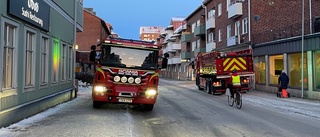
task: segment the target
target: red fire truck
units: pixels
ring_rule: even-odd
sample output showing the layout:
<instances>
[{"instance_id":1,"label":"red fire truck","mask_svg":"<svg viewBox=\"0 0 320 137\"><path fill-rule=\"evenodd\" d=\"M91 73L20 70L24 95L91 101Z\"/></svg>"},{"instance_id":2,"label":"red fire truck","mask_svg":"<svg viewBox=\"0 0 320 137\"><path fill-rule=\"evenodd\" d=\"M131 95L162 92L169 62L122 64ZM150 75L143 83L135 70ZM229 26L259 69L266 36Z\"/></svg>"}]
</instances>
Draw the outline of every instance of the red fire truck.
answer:
<instances>
[{"instance_id":1,"label":"red fire truck","mask_svg":"<svg viewBox=\"0 0 320 137\"><path fill-rule=\"evenodd\" d=\"M158 57L159 47L152 42L143 41L118 38L108 38L99 44L100 50L97 50L97 54L99 54L99 58L94 80L92 92L93 108L100 108L103 104L108 102L113 103L122 103L140 105L147 111L152 111L158 95L158 85L159 81L158 70ZM162 62L164 62L161 68L166 68L167 58L163 58Z\"/></svg>"},{"instance_id":2,"label":"red fire truck","mask_svg":"<svg viewBox=\"0 0 320 137\"><path fill-rule=\"evenodd\" d=\"M208 94L214 94L221 93L221 94L225 92L227 87L226 81L230 79L232 70L236 70L238 74L239 74L241 78L241 82L242 90L249 91L250 81L250 76L254 76L253 64L252 53L252 49L245 50L234 52L222 52L214 51L207 53L199 53L196 58L196 84L200 90L206 90Z\"/></svg>"}]
</instances>

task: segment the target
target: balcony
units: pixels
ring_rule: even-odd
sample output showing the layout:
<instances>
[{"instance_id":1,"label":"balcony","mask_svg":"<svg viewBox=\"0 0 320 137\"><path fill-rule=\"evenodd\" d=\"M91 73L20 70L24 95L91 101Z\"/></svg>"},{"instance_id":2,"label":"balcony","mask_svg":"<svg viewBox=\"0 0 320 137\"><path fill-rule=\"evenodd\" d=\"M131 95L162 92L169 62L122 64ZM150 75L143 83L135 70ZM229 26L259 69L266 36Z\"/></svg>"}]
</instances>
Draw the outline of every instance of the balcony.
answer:
<instances>
[{"instance_id":1,"label":"balcony","mask_svg":"<svg viewBox=\"0 0 320 137\"><path fill-rule=\"evenodd\" d=\"M205 27L204 25L199 25L201 26L197 26L194 31L194 36L206 35L205 34L205 30L206 32Z\"/></svg>"},{"instance_id":2,"label":"balcony","mask_svg":"<svg viewBox=\"0 0 320 137\"><path fill-rule=\"evenodd\" d=\"M191 57L191 53L187 51L183 51L182 53L181 51L181 59L190 59Z\"/></svg>"},{"instance_id":3,"label":"balcony","mask_svg":"<svg viewBox=\"0 0 320 137\"><path fill-rule=\"evenodd\" d=\"M171 42L169 42L166 48L167 51L170 52L175 52L177 51L173 49L173 43Z\"/></svg>"},{"instance_id":4,"label":"balcony","mask_svg":"<svg viewBox=\"0 0 320 137\"><path fill-rule=\"evenodd\" d=\"M206 52L206 48L204 47L199 47L201 48L196 48L194 51L194 56L196 57L198 53L202 52Z\"/></svg>"},{"instance_id":5,"label":"balcony","mask_svg":"<svg viewBox=\"0 0 320 137\"><path fill-rule=\"evenodd\" d=\"M206 45L206 52L210 52L214 49L216 48L216 43L214 42L208 42Z\"/></svg>"},{"instance_id":6,"label":"balcony","mask_svg":"<svg viewBox=\"0 0 320 137\"><path fill-rule=\"evenodd\" d=\"M235 0L234 2L229 5L228 14L228 18L230 19L238 17L242 15L243 14L242 9L242 0Z\"/></svg>"},{"instance_id":7,"label":"balcony","mask_svg":"<svg viewBox=\"0 0 320 137\"><path fill-rule=\"evenodd\" d=\"M172 45L172 49L175 50L181 50L181 43L173 43Z\"/></svg>"},{"instance_id":8,"label":"balcony","mask_svg":"<svg viewBox=\"0 0 320 137\"><path fill-rule=\"evenodd\" d=\"M163 55L165 53L169 53L168 52L167 48L162 48Z\"/></svg>"},{"instance_id":9,"label":"balcony","mask_svg":"<svg viewBox=\"0 0 320 137\"><path fill-rule=\"evenodd\" d=\"M216 18L213 17L209 18L206 22L206 30L210 29L214 29L215 27L215 19Z\"/></svg>"},{"instance_id":10,"label":"balcony","mask_svg":"<svg viewBox=\"0 0 320 137\"><path fill-rule=\"evenodd\" d=\"M168 60L168 64L180 64L181 62L181 58L177 56L176 57L170 58Z\"/></svg>"},{"instance_id":11,"label":"balcony","mask_svg":"<svg viewBox=\"0 0 320 137\"><path fill-rule=\"evenodd\" d=\"M190 33L182 33L181 40L183 42L190 42L191 40Z\"/></svg>"},{"instance_id":12,"label":"balcony","mask_svg":"<svg viewBox=\"0 0 320 137\"><path fill-rule=\"evenodd\" d=\"M234 37L227 38L227 46L230 46L235 45L239 42L237 42L238 40L238 36L232 36Z\"/></svg>"}]
</instances>

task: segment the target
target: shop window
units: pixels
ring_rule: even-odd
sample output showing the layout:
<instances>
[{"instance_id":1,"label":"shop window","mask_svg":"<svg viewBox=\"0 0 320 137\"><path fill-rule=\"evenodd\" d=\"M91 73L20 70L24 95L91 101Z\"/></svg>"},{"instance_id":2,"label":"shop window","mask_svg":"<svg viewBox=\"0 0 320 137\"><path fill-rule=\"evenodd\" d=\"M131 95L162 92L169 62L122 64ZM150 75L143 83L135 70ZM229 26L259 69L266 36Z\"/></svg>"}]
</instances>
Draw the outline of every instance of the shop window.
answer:
<instances>
[{"instance_id":1,"label":"shop window","mask_svg":"<svg viewBox=\"0 0 320 137\"><path fill-rule=\"evenodd\" d=\"M314 78L314 83L315 89L320 89L320 49L319 51L315 51L314 54L314 75L315 73Z\"/></svg>"},{"instance_id":2,"label":"shop window","mask_svg":"<svg viewBox=\"0 0 320 137\"><path fill-rule=\"evenodd\" d=\"M256 82L259 83L263 84L266 83L266 65L265 56L259 56L260 57L256 57L254 60L255 70L255 74Z\"/></svg>"},{"instance_id":3,"label":"shop window","mask_svg":"<svg viewBox=\"0 0 320 137\"><path fill-rule=\"evenodd\" d=\"M292 87L297 87L301 88L301 81L302 83L301 74L301 66L305 67L304 68L304 72L303 70L304 76L304 88L307 88L307 77L308 73L307 60L307 55L308 54L304 53L304 60L303 65L301 65L302 61L301 58L301 53L296 53L292 54L288 54L288 70L289 68L288 75L290 80L289 82L289 86Z\"/></svg>"},{"instance_id":4,"label":"shop window","mask_svg":"<svg viewBox=\"0 0 320 137\"><path fill-rule=\"evenodd\" d=\"M270 84L277 85L278 83L278 78L281 73L281 72L284 68L283 61L283 55L273 55L275 56L270 56L269 59L269 67L270 71L269 74L270 80Z\"/></svg>"}]
</instances>

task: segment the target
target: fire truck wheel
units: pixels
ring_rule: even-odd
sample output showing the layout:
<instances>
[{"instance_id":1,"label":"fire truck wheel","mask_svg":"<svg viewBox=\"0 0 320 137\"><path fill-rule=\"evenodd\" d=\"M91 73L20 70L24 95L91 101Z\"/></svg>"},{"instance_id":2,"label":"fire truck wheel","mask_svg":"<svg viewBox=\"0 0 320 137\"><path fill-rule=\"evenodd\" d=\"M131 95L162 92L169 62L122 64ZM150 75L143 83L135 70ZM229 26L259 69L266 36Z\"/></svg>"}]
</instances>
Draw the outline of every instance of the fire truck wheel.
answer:
<instances>
[{"instance_id":1,"label":"fire truck wheel","mask_svg":"<svg viewBox=\"0 0 320 137\"><path fill-rule=\"evenodd\" d=\"M144 109L147 111L152 111L154 106L154 104L146 104L145 106L144 104Z\"/></svg>"},{"instance_id":2,"label":"fire truck wheel","mask_svg":"<svg viewBox=\"0 0 320 137\"><path fill-rule=\"evenodd\" d=\"M216 92L214 88L212 91L211 89L212 93L211 91L212 95L216 95Z\"/></svg>"},{"instance_id":3,"label":"fire truck wheel","mask_svg":"<svg viewBox=\"0 0 320 137\"><path fill-rule=\"evenodd\" d=\"M211 81L207 81L206 86L206 90L208 94L212 94L210 84L208 84L212 82Z\"/></svg>"},{"instance_id":4,"label":"fire truck wheel","mask_svg":"<svg viewBox=\"0 0 320 137\"><path fill-rule=\"evenodd\" d=\"M93 102L93 108L102 108L100 107L104 104L102 102L94 101Z\"/></svg>"}]
</instances>

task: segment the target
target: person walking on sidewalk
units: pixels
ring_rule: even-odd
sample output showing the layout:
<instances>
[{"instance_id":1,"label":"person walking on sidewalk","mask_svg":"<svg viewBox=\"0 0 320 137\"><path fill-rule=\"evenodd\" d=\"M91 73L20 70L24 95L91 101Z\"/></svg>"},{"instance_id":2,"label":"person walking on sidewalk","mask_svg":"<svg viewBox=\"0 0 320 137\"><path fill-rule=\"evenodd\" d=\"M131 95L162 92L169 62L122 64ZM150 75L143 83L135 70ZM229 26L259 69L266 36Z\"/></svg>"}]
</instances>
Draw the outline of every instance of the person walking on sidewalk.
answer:
<instances>
[{"instance_id":1,"label":"person walking on sidewalk","mask_svg":"<svg viewBox=\"0 0 320 137\"><path fill-rule=\"evenodd\" d=\"M282 94L283 98L287 98L287 94L286 90L288 86L289 81L289 77L288 76L283 69L282 72L278 79L279 89L279 91L282 91Z\"/></svg>"}]
</instances>

